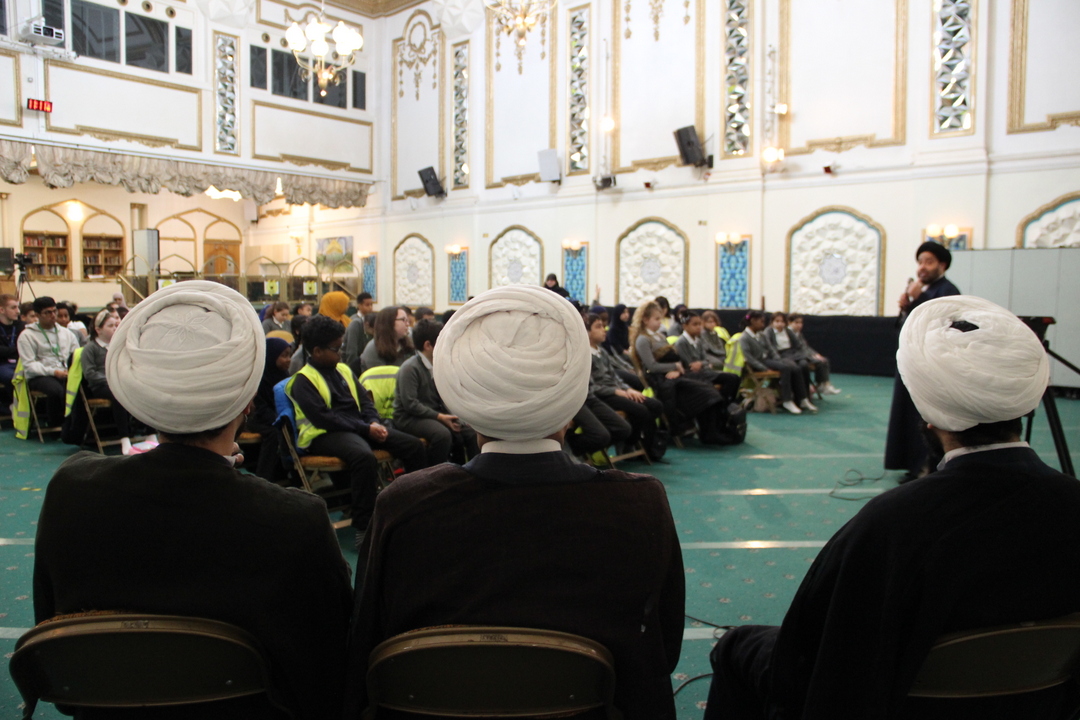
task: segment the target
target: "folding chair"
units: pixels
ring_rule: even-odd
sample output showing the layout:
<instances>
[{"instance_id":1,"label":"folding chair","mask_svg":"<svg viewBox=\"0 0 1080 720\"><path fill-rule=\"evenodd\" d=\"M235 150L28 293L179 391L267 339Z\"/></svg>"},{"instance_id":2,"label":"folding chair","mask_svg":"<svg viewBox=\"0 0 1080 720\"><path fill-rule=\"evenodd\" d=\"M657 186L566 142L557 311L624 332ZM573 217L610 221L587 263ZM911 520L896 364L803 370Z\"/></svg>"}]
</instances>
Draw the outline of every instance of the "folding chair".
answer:
<instances>
[{"instance_id":1,"label":"folding chair","mask_svg":"<svg viewBox=\"0 0 1080 720\"><path fill-rule=\"evenodd\" d=\"M631 459L637 457L643 457L648 465L652 465L652 462L647 453L642 440L639 438L637 445L638 449L631 452L609 456L605 449L603 452L607 463L615 470L615 462ZM616 411L617 415L625 420L628 415L623 411Z\"/></svg>"},{"instance_id":2,"label":"folding chair","mask_svg":"<svg viewBox=\"0 0 1080 720\"><path fill-rule=\"evenodd\" d=\"M122 441L118 438L102 440L98 425L95 418L97 411L112 408L112 401L102 398L89 398L86 394L84 388L80 385L78 393L86 413L88 422L86 434L92 437L99 453L104 455L104 447L120 445ZM85 435L82 442L85 444Z\"/></svg>"},{"instance_id":3,"label":"folding chair","mask_svg":"<svg viewBox=\"0 0 1080 720\"><path fill-rule=\"evenodd\" d=\"M173 706L232 699L265 694L269 703L287 714L292 714L277 702L269 678L268 665L256 639L242 629L220 621L188 617L144 614L101 613L57 618L43 622L19 638L8 669L26 704L23 719L31 718L39 700L76 708L124 708Z\"/></svg>"},{"instance_id":4,"label":"folding chair","mask_svg":"<svg viewBox=\"0 0 1080 720\"><path fill-rule=\"evenodd\" d=\"M512 717L565 716L603 707L609 720L621 720L621 714L613 705L615 678L612 655L602 644L573 634L545 630L507 627L465 626L421 629L390 638L376 647L369 656L367 679L370 703L364 715L365 720L375 720L379 708L448 717Z\"/></svg>"},{"instance_id":5,"label":"folding chair","mask_svg":"<svg viewBox=\"0 0 1080 720\"><path fill-rule=\"evenodd\" d=\"M62 432L62 426L50 427L42 427L38 415L37 406L40 401L46 400L48 396L44 393L37 391L29 390L29 405L31 416L31 427L36 433L40 443L44 443L43 434L48 433L58 433Z\"/></svg>"}]
</instances>

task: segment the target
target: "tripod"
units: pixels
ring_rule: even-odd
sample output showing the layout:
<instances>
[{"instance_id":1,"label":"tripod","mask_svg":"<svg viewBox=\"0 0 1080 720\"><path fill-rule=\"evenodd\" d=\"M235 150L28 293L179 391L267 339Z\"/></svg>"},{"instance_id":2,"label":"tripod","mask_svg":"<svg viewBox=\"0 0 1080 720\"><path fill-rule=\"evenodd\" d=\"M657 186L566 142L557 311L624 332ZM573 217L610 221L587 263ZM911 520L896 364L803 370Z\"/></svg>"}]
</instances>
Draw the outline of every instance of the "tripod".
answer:
<instances>
[{"instance_id":1,"label":"tripod","mask_svg":"<svg viewBox=\"0 0 1080 720\"><path fill-rule=\"evenodd\" d=\"M19 274L18 276L16 290L16 297L20 305L22 302L24 286L29 289L31 296L36 299L37 295L28 277L28 271L26 265L20 261L16 261L16 266Z\"/></svg>"},{"instance_id":2,"label":"tripod","mask_svg":"<svg viewBox=\"0 0 1080 720\"><path fill-rule=\"evenodd\" d=\"M1061 422L1052 388L1048 386L1045 391L1042 401L1050 428L1051 434L1063 473L1076 478L1076 475ZM1020 317L1034 331L1041 341L1047 354L1074 372L1080 375L1080 368L1070 362L1050 349L1049 341L1045 339L1046 330L1050 324L1055 324L1055 319L1051 317ZM1027 417L1027 425L1025 437L1025 441L1030 443L1032 434L1035 409Z\"/></svg>"}]
</instances>

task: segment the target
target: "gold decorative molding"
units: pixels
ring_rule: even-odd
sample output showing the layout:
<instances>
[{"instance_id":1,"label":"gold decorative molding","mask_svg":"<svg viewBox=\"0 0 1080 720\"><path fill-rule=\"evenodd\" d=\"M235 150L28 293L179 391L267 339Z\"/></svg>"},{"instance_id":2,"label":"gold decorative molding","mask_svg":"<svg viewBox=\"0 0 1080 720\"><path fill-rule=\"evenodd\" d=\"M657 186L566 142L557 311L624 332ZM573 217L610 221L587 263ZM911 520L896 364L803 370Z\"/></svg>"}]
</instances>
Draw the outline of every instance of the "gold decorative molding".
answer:
<instances>
[{"instance_id":1,"label":"gold decorative molding","mask_svg":"<svg viewBox=\"0 0 1080 720\"><path fill-rule=\"evenodd\" d=\"M501 184L505 185L506 184L521 186L531 181L540 182L541 178L539 173L533 173L527 174L503 177L501 180Z\"/></svg>"},{"instance_id":2,"label":"gold decorative molding","mask_svg":"<svg viewBox=\"0 0 1080 720\"><path fill-rule=\"evenodd\" d=\"M291 215L293 205L287 205L282 208L267 209L259 214L259 219L263 219L269 217L274 217L278 216Z\"/></svg>"},{"instance_id":3,"label":"gold decorative molding","mask_svg":"<svg viewBox=\"0 0 1080 720\"><path fill-rule=\"evenodd\" d=\"M878 317L883 314L885 307L885 280L884 276L887 242L886 229L867 215L847 206L832 205L820 208L803 218L791 227L786 235L785 246L784 312L790 312L791 270L791 244L794 233L820 216L832 212L838 212L850 215L866 223L879 232L881 240L878 262Z\"/></svg>"},{"instance_id":4,"label":"gold decorative molding","mask_svg":"<svg viewBox=\"0 0 1080 720\"><path fill-rule=\"evenodd\" d=\"M1054 130L1063 125L1080 125L1080 111L1047 114L1045 122L1027 123L1025 118L1026 94L1027 47L1029 0L1013 0L1012 14L1010 62L1008 85L1007 133L1036 132Z\"/></svg>"},{"instance_id":5,"label":"gold decorative molding","mask_svg":"<svg viewBox=\"0 0 1080 720\"><path fill-rule=\"evenodd\" d=\"M615 244L616 264L615 270L616 304L620 302L619 296L621 272L621 244L630 234L641 226L648 223L658 223L667 227L681 237L684 243L683 300L685 304L689 296L688 289L690 262L690 244L689 237L676 225L659 216L649 216L641 219L634 223L618 237Z\"/></svg>"},{"instance_id":6,"label":"gold decorative molding","mask_svg":"<svg viewBox=\"0 0 1080 720\"><path fill-rule=\"evenodd\" d=\"M373 123L369 121L334 115L269 103L261 101L253 101L251 115L253 159L265 160L275 162L286 162L300 166L306 166L310 165L322 167L329 170L336 170L368 174L372 173L372 167L362 168L354 167L348 162L294 155L282 153L276 156L259 154L253 151L257 146L257 114L255 110L259 107L291 113L309 116L371 128L369 135L369 159L373 159L374 151L373 145L374 139Z\"/></svg>"},{"instance_id":7,"label":"gold decorative molding","mask_svg":"<svg viewBox=\"0 0 1080 720\"><path fill-rule=\"evenodd\" d=\"M790 113L778 116L780 145L787 155L807 154L819 149L842 152L860 145L873 148L904 145L906 141L907 68L907 32L908 0L895 0L893 90L893 105L891 137L878 138L876 133L854 135L832 138L808 140L803 147L790 148L790 128L793 117ZM778 102L790 104L791 35L791 0L780 0L780 58L779 63Z\"/></svg>"},{"instance_id":8,"label":"gold decorative molding","mask_svg":"<svg viewBox=\"0 0 1080 720\"><path fill-rule=\"evenodd\" d=\"M305 19L308 13L313 13L317 15L321 12L321 6L315 3L305 2L296 4L283 0L256 0L256 23L284 31L288 29L290 23L294 21L300 23ZM286 23L282 24L263 18L262 13L262 3L270 1L285 8L284 13ZM352 20L326 13L323 17L332 25L339 21L351 26L357 27L360 33L364 34L363 25ZM337 5L343 9L354 10L345 5ZM290 10L299 11L296 16L290 15Z\"/></svg>"},{"instance_id":9,"label":"gold decorative molding","mask_svg":"<svg viewBox=\"0 0 1080 720\"><path fill-rule=\"evenodd\" d=\"M112 71L93 68L56 60L45 59L45 99L50 101L50 72L52 68L75 71L173 90L193 94L196 99L196 143L192 145L181 144L178 139L148 135L77 125L73 128L61 128L52 124L52 114L45 114L46 131L75 135L86 135L107 141L130 141L153 147L161 147L168 146L183 150L202 152L203 124L203 94L200 89L157 80L147 79Z\"/></svg>"},{"instance_id":10,"label":"gold decorative molding","mask_svg":"<svg viewBox=\"0 0 1080 720\"><path fill-rule=\"evenodd\" d=\"M612 172L617 174L630 172L649 167L643 163L653 163L657 159L649 160L631 161L628 166L620 166L621 148L621 53L623 38L621 14L616 7L613 13L612 52L612 116L616 125L611 132L611 162ZM695 26L695 75L696 81L694 114L696 130L700 139L705 139L705 100L706 76L705 59L706 55L705 42L706 31L705 22L705 0L696 0L695 9L697 20ZM690 0L685 0L684 4L688 9ZM676 165L680 159L676 157Z\"/></svg>"},{"instance_id":11,"label":"gold decorative molding","mask_svg":"<svg viewBox=\"0 0 1080 720\"><path fill-rule=\"evenodd\" d=\"M1048 203L1044 204L1021 220L1017 227L1015 244L1016 248L1024 248L1024 235L1028 225L1037 220L1042 216L1057 209L1061 206L1074 201L1080 200L1080 191L1069 193L1058 197Z\"/></svg>"},{"instance_id":12,"label":"gold decorative molding","mask_svg":"<svg viewBox=\"0 0 1080 720\"><path fill-rule=\"evenodd\" d=\"M657 171L666 167L674 165L678 165L680 161L680 157L676 155L651 159L635 160L631 162L631 170L643 169L653 171Z\"/></svg>"},{"instance_id":13,"label":"gold decorative molding","mask_svg":"<svg viewBox=\"0 0 1080 720\"><path fill-rule=\"evenodd\" d=\"M19 53L4 49L0 49L0 56L12 57L13 65L12 87L14 92L15 100L15 120L0 119L0 125L18 127L22 127L22 119L23 115L21 87L21 65Z\"/></svg>"},{"instance_id":14,"label":"gold decorative molding","mask_svg":"<svg viewBox=\"0 0 1080 720\"><path fill-rule=\"evenodd\" d=\"M426 0L331 0L327 5L354 12L373 18L384 17L423 3Z\"/></svg>"},{"instance_id":15,"label":"gold decorative molding","mask_svg":"<svg viewBox=\"0 0 1080 720\"><path fill-rule=\"evenodd\" d=\"M445 178L445 78L446 38L439 25L430 24L429 39L437 34L438 47L436 51L438 56L436 75L438 114L438 144L436 164L436 172L440 178ZM399 96L404 97L396 88L391 91L391 201L402 200L408 197L420 197L426 194L421 188L403 192L398 191L398 158ZM392 64L391 81L396 83L400 72L400 46L407 40L404 36L393 40L391 44L391 51ZM431 23L430 15L422 10L417 10L410 17L403 30L407 31L414 16L423 15Z\"/></svg>"},{"instance_id":16,"label":"gold decorative molding","mask_svg":"<svg viewBox=\"0 0 1080 720\"><path fill-rule=\"evenodd\" d=\"M413 189L407 190L403 192L402 197L407 198L420 198L426 196L426 190L422 188L418 189Z\"/></svg>"},{"instance_id":17,"label":"gold decorative molding","mask_svg":"<svg viewBox=\"0 0 1080 720\"><path fill-rule=\"evenodd\" d=\"M494 131L494 40L497 32L494 15L490 9L486 9L487 23L486 36L485 131L485 188L492 189L503 187L507 182L525 177L539 181L539 172L526 176L512 176L494 182L494 154L495 150ZM549 17L547 23L550 28L550 46L546 52L549 66L549 86L548 90L549 114L549 148L556 148L558 140L556 105L558 100L557 75L558 63L558 21Z\"/></svg>"}]
</instances>

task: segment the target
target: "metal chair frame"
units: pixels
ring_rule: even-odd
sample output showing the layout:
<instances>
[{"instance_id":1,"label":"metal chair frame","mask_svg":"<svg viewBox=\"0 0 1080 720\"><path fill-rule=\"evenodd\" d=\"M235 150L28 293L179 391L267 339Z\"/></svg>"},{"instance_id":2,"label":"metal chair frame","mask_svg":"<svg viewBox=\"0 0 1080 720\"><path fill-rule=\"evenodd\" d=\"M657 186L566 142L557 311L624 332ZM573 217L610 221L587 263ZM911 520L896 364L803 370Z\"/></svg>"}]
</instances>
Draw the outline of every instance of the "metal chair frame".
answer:
<instances>
[{"instance_id":1,"label":"metal chair frame","mask_svg":"<svg viewBox=\"0 0 1080 720\"><path fill-rule=\"evenodd\" d=\"M609 720L621 720L621 715L613 704L615 682L614 661L609 651L598 642L572 634L548 630L491 626L430 627L398 635L381 643L369 655L367 679L370 704L364 714L365 720L375 720L378 708L464 718L487 717L532 717L546 715L566 715L604 707Z\"/></svg>"}]
</instances>

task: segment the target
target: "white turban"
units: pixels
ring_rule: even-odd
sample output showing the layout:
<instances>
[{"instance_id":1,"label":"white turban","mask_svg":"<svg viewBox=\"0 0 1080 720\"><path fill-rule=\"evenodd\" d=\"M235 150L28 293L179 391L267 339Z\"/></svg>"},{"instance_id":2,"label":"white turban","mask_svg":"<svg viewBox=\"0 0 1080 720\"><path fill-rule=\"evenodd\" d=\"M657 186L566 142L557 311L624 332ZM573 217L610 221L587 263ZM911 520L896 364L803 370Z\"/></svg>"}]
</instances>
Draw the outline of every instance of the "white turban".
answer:
<instances>
[{"instance_id":1,"label":"white turban","mask_svg":"<svg viewBox=\"0 0 1080 720\"><path fill-rule=\"evenodd\" d=\"M240 415L256 393L264 368L265 336L256 313L244 296L220 284L206 281L186 281L156 292L140 303L123 319L111 342L106 358L106 379L116 399L135 417L156 430L176 434L194 433L222 427Z\"/></svg>"},{"instance_id":2,"label":"white turban","mask_svg":"<svg viewBox=\"0 0 1080 720\"><path fill-rule=\"evenodd\" d=\"M966 430L978 424L998 422L1022 417L1037 407L1048 384L1049 364L1045 350L1033 331L1008 310L986 300L972 296L949 296L928 301L915 309L907 319L901 331L897 362L901 376L924 420L937 428L953 432Z\"/></svg>"},{"instance_id":3,"label":"white turban","mask_svg":"<svg viewBox=\"0 0 1080 720\"><path fill-rule=\"evenodd\" d=\"M582 407L587 394L591 369L590 347L583 320L568 301L547 289L522 285L494 288L475 297L454 314L440 335L434 351L433 373L436 386L446 406L484 436L506 440L541 439L562 429Z\"/></svg>"}]
</instances>

